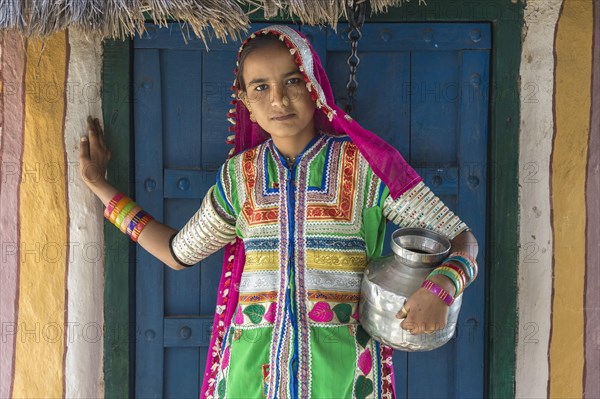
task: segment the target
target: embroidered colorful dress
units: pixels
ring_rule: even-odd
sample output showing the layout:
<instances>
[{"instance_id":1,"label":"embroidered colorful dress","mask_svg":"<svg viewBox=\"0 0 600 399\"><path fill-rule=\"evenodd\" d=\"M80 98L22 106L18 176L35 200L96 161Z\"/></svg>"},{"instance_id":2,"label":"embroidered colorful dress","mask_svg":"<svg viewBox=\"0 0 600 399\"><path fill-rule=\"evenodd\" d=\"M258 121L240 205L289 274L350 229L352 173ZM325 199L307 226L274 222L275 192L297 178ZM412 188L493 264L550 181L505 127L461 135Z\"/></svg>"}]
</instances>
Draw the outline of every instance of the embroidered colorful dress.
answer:
<instances>
[{"instance_id":1,"label":"embroidered colorful dress","mask_svg":"<svg viewBox=\"0 0 600 399\"><path fill-rule=\"evenodd\" d=\"M395 398L391 349L374 341L360 326L358 312L361 277L370 257L380 255L386 218L403 227L422 226L452 238L469 228L423 184L422 179L393 147L361 126L335 104L329 81L314 49L304 35L288 26L275 25L253 33L242 45L238 58L247 42L260 35L275 35L288 47L303 76L315 105L314 126L320 133L289 167L260 126L250 120L248 108L234 98L228 118L234 125L236 155L222 168L216 185L210 189L199 210L169 242L172 255L182 265L190 267L226 245L211 340L200 398ZM235 98L241 89L237 78L232 87Z\"/></svg>"},{"instance_id":2,"label":"embroidered colorful dress","mask_svg":"<svg viewBox=\"0 0 600 399\"><path fill-rule=\"evenodd\" d=\"M349 137L318 134L298 157L293 166L288 165L271 140L232 158L221 170L217 184L211 191L213 208L222 220L235 225L235 232L245 243L246 261L239 286L239 302L230 327L225 336L215 386L215 398L392 398L392 374L391 349L374 341L359 325L358 307L362 275L370 257L381 254L386 215L405 221L403 226L418 225L442 232L451 238L468 228L421 184L400 201L388 201L388 189L374 173ZM423 215L423 203L427 196L428 211ZM422 217L415 217L407 207L420 212ZM418 200L410 196L420 192ZM188 262L195 262L178 252ZM433 213L439 216L436 223Z\"/></svg>"}]
</instances>

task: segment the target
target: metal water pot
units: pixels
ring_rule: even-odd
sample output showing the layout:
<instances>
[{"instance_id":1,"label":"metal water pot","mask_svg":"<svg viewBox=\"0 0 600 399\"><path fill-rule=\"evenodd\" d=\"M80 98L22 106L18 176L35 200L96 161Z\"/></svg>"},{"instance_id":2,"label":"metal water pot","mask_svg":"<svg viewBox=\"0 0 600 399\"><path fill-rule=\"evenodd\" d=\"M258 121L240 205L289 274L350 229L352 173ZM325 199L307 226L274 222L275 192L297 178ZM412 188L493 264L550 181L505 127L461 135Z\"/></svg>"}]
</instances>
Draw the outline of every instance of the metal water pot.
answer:
<instances>
[{"instance_id":1,"label":"metal water pot","mask_svg":"<svg viewBox=\"0 0 600 399\"><path fill-rule=\"evenodd\" d=\"M431 334L413 335L400 327L402 320L395 318L405 302L421 285L430 272L442 262L448 255L451 245L447 238L430 230L419 228L402 228L393 232L391 244L393 254L370 262L364 274L361 287L361 297L359 307L359 319L364 329L375 339L381 343L403 351L427 351L440 347L451 339L454 334L462 300L462 295L458 296L450 307L446 327Z\"/></svg>"}]
</instances>

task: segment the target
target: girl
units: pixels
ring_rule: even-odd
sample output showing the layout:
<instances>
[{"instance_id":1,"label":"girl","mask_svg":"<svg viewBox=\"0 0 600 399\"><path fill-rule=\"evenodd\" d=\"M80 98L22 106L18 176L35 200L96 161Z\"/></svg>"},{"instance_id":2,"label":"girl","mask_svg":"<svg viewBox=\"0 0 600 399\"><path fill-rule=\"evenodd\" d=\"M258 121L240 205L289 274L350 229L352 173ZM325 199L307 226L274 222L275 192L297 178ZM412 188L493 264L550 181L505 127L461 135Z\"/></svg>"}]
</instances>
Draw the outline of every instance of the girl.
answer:
<instances>
[{"instance_id":1,"label":"girl","mask_svg":"<svg viewBox=\"0 0 600 399\"><path fill-rule=\"evenodd\" d=\"M430 191L397 151L336 107L327 77L315 51L303 35L287 26L273 26L253 33L240 48L234 84L235 108L228 115L235 120L235 154L223 166L199 209L179 232L158 222L103 179L110 156L98 120L89 119L89 141L82 137L80 170L84 180L106 205L105 216L125 233L168 266L177 270L189 267L227 245L211 344L201 394L201 398L393 398L394 388L391 349L373 340L360 326L358 312L361 276L370 258L381 255L386 219L402 227L417 226L437 231L452 240L451 256L428 277L429 283L415 292L398 312L399 326L415 334L430 333L445 326L449 304L476 276L477 241L466 225Z\"/></svg>"}]
</instances>

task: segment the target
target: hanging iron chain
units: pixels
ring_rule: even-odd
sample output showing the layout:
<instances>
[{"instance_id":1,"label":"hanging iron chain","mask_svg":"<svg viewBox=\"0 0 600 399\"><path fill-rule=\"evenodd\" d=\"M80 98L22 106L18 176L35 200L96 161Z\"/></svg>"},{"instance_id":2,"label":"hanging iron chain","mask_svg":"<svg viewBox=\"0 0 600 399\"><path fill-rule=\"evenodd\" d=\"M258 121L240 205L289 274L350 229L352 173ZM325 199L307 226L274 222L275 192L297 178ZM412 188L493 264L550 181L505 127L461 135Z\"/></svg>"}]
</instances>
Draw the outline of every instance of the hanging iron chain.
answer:
<instances>
[{"instance_id":1,"label":"hanging iron chain","mask_svg":"<svg viewBox=\"0 0 600 399\"><path fill-rule=\"evenodd\" d=\"M350 29L348 33L348 37L351 43L351 54L347 61L349 67L350 73L348 82L346 86L348 93L348 101L345 107L345 112L349 114L354 110L354 96L358 87L358 83L356 79L356 75L357 67L360 62L360 58L358 56L358 43L362 36L361 30L365 21L366 9L367 4L365 0L348 0L346 4L346 12Z\"/></svg>"}]
</instances>

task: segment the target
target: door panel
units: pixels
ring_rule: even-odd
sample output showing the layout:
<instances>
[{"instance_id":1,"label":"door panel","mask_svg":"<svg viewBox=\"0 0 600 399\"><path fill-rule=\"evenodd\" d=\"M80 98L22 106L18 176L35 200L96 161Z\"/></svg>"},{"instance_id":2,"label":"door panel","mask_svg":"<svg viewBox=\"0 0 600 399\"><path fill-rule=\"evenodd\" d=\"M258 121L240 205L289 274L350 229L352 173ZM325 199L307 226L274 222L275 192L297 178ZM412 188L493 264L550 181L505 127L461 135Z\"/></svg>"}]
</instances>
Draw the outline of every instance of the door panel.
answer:
<instances>
[{"instance_id":1,"label":"door panel","mask_svg":"<svg viewBox=\"0 0 600 399\"><path fill-rule=\"evenodd\" d=\"M394 145L424 178L427 185L474 230L479 242L480 276L465 294L456 336L450 343L434 351L425 353L394 352L397 398L452 397L483 397L484 363L483 335L485 294L486 172L489 62L491 44L490 27L486 24L386 24L366 24L359 46L358 87L353 115L363 125ZM229 125L225 116L230 106L230 87L239 43L212 42L207 53L201 40L192 39L185 43L177 26L173 25L168 29L149 26L148 33L134 41L136 184L137 201L158 219L175 228L181 228L198 208L205 193L215 180L216 171L226 158L229 147L224 143ZM177 272L168 269L138 246L137 289L136 397L198 397L208 346L222 259L222 251L192 268ZM350 46L345 25L340 25L337 33L323 28L301 27L313 44L327 70L337 104L343 108L348 99L346 89ZM388 224L387 250L393 226ZM267 25L254 23L252 30Z\"/></svg>"},{"instance_id":2,"label":"door panel","mask_svg":"<svg viewBox=\"0 0 600 399\"><path fill-rule=\"evenodd\" d=\"M155 49L141 50L134 53L135 75L134 108L136 165L135 178L136 201L148 212L158 220L164 220L163 143L161 96L160 50ZM163 389L164 347L163 325L164 305L164 274L167 270L162 263L148 253L137 246L136 290L136 394L140 397L158 398L162 396Z\"/></svg>"}]
</instances>

